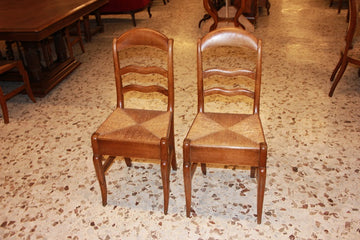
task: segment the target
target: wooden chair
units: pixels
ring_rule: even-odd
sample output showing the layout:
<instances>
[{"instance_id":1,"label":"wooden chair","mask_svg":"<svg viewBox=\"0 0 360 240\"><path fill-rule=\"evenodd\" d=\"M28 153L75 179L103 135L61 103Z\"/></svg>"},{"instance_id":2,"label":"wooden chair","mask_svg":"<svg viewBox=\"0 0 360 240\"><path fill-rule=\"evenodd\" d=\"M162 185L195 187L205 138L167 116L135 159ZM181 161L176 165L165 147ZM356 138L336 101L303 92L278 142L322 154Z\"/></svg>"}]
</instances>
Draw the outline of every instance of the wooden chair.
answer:
<instances>
[{"instance_id":1,"label":"wooden chair","mask_svg":"<svg viewBox=\"0 0 360 240\"><path fill-rule=\"evenodd\" d=\"M347 30L345 38L345 48L341 51L340 58L330 78L330 81L333 81L329 94L329 97L332 97L336 87L338 83L342 77L345 71L348 64L349 63L360 66L360 57L358 54L358 49L359 49L357 37L358 14L359 4L358 0L349 0L349 21Z\"/></svg>"},{"instance_id":2,"label":"wooden chair","mask_svg":"<svg viewBox=\"0 0 360 240\"><path fill-rule=\"evenodd\" d=\"M96 172L100 185L103 205L107 205L107 188L105 178L105 173L115 158L115 156L123 156L128 167L131 167L131 162L130 157L153 159L160 159L161 173L163 186L164 200L164 213L167 214L169 201L169 186L170 164L174 170L177 170L175 152L174 129L174 88L173 65L173 40L156 31L144 28L135 28L123 34L118 38L113 40L113 52L117 97L117 106L115 110L96 131L92 136L93 160ZM141 62L147 62L142 60L135 63L120 66L119 53L134 47L145 46L160 50L167 60L166 67L153 64L149 66L139 66ZM162 111L157 110L125 108L124 101L124 94L133 91L144 93L156 93L165 95L167 100L167 109ZM125 85L123 80L126 74L134 74L142 76L152 74L166 79L166 87L156 84L152 84L145 85L138 82L133 84L130 79ZM153 57L147 54L143 54L145 58L152 59ZM159 78L154 77L154 80L159 80ZM142 51L137 54L141 55ZM108 156L105 160L105 155Z\"/></svg>"},{"instance_id":3,"label":"wooden chair","mask_svg":"<svg viewBox=\"0 0 360 240\"><path fill-rule=\"evenodd\" d=\"M214 21L214 22L210 27L209 31L211 31L215 30L218 26L219 22L225 22L229 23L230 22L234 23L235 28L236 27L241 27L245 30L245 26L239 22L239 18L242 14L245 8L245 1L243 1L235 0L233 6L230 6L226 5L225 8L227 8L226 12L228 13L223 16L219 15L219 11L217 6L214 5L214 1L212 0L203 0L203 5L205 9ZM229 8L234 8L235 10L233 15L228 14ZM229 5L228 1L229 0L225 0Z\"/></svg>"},{"instance_id":4,"label":"wooden chair","mask_svg":"<svg viewBox=\"0 0 360 240\"><path fill-rule=\"evenodd\" d=\"M258 186L257 191L257 223L261 223L266 174L267 147L259 115L261 75L261 62L262 58L261 41L246 31L238 28L223 28L212 31L198 41L197 59L198 77L198 112L183 143L183 152L184 160L183 165L186 205L186 215L190 218L191 203L192 180L197 164L201 163L202 172L206 175L206 163L219 164L246 165L251 167L251 177L255 177L255 173L257 173ZM206 52L214 56L213 51L221 46L230 46L245 49L254 53L254 70L240 67L240 57L237 53L230 67L218 67L209 66L207 60L203 58ZM237 97L247 99L251 106L248 113L244 114L214 111L210 112L205 111L205 97L210 98L220 94L229 97ZM233 89L233 83L237 86L241 81L232 82L237 75L243 81L249 81L253 88L237 87ZM217 84L223 83L231 79L230 87L217 86L214 82L209 86L209 82L213 77L217 77ZM230 52L224 57L224 61L234 54ZM235 67L233 63L239 65Z\"/></svg>"},{"instance_id":5,"label":"wooden chair","mask_svg":"<svg viewBox=\"0 0 360 240\"><path fill-rule=\"evenodd\" d=\"M31 89L30 86L28 75L21 61L7 61L3 60L5 61L0 61L0 75L8 72L14 69L17 69L21 75L24 84L12 90L6 94L5 95L0 86L0 102L3 114L5 124L9 123L9 119L8 110L7 106L6 101L25 90L26 90L27 94L32 101L36 102Z\"/></svg>"},{"instance_id":6,"label":"wooden chair","mask_svg":"<svg viewBox=\"0 0 360 240\"><path fill-rule=\"evenodd\" d=\"M81 33L80 19L73 24L65 28L65 37L67 45L69 52L70 57L74 58L73 47L74 45L78 43L80 46L83 53L85 52L84 46ZM73 27L76 31L74 35L71 34L71 29L73 29Z\"/></svg>"}]
</instances>

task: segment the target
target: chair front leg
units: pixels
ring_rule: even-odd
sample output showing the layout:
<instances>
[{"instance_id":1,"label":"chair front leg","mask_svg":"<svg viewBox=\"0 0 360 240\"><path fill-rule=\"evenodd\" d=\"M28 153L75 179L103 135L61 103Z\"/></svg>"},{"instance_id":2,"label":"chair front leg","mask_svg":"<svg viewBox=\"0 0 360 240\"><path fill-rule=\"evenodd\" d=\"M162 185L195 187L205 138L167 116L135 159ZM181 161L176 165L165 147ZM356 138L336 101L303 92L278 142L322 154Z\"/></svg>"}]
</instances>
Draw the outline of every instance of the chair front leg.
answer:
<instances>
[{"instance_id":1,"label":"chair front leg","mask_svg":"<svg viewBox=\"0 0 360 240\"><path fill-rule=\"evenodd\" d=\"M170 155L171 159L171 165L173 170L177 170L176 155L175 145L174 130L174 123L172 123L171 132L170 140L171 142L170 147L171 147L170 151L171 157Z\"/></svg>"},{"instance_id":2,"label":"chair front leg","mask_svg":"<svg viewBox=\"0 0 360 240\"><path fill-rule=\"evenodd\" d=\"M260 224L262 219L263 203L264 199L264 195L266 179L266 171L267 151L267 147L266 143L261 143L260 146L259 166L257 169L257 179L258 183L257 196L257 223Z\"/></svg>"},{"instance_id":3,"label":"chair front leg","mask_svg":"<svg viewBox=\"0 0 360 240\"><path fill-rule=\"evenodd\" d=\"M103 206L106 206L107 204L107 186L105 176L105 174L102 163L102 156L95 154L93 156L93 161L97 177L99 182L102 198L102 202Z\"/></svg>"},{"instance_id":4,"label":"chair front leg","mask_svg":"<svg viewBox=\"0 0 360 240\"><path fill-rule=\"evenodd\" d=\"M257 223L261 225L263 206L264 196L266 177L266 168L264 167L259 167L258 170L258 181L257 200Z\"/></svg>"},{"instance_id":5,"label":"chair front leg","mask_svg":"<svg viewBox=\"0 0 360 240\"><path fill-rule=\"evenodd\" d=\"M190 217L191 207L191 194L192 188L191 183L192 179L191 174L190 152L190 141L186 139L184 140L183 149L183 168L184 188L185 192L186 208L186 216L189 217Z\"/></svg>"},{"instance_id":6,"label":"chair front leg","mask_svg":"<svg viewBox=\"0 0 360 240\"><path fill-rule=\"evenodd\" d=\"M169 178L170 174L170 165L169 148L169 144L167 139L161 139L161 151L160 149L161 157L161 173L163 186L164 202L164 214L167 214L168 210L169 200L169 186L170 182Z\"/></svg>"}]
</instances>

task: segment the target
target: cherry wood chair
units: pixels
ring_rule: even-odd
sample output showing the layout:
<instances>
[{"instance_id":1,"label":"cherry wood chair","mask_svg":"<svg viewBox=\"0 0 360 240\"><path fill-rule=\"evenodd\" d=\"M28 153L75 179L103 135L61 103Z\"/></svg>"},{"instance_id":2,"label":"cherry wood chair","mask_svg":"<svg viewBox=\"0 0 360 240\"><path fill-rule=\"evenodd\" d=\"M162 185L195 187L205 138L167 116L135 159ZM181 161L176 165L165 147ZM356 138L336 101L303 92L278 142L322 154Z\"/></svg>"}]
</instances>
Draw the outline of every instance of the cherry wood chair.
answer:
<instances>
[{"instance_id":1,"label":"cherry wood chair","mask_svg":"<svg viewBox=\"0 0 360 240\"><path fill-rule=\"evenodd\" d=\"M190 218L191 206L192 179L198 163L201 163L201 168L204 175L206 174L206 164L226 164L250 166L251 172L250 177L257 175L258 186L257 191L257 223L261 224L266 175L267 147L259 114L260 101L261 67L262 55L261 40L256 39L253 35L239 28L221 28L213 31L198 40L197 56L198 82L198 112L183 143L183 152L184 160L183 165L186 205L186 215ZM205 53L210 51L210 55L217 56L212 51L223 46L230 46L247 50L253 53L253 69L241 67L240 60L238 52L229 52L224 59L236 54L231 65L218 67L208 64L209 60L203 57ZM248 113L235 113L233 108L230 112L218 111L207 112L204 107L210 103L205 101L205 96L211 99L212 95L222 95L228 97L239 97L250 102ZM218 77L218 83L207 84L213 76ZM218 86L230 80L232 84L228 87ZM240 85L239 79L249 83ZM252 85L247 89L246 85Z\"/></svg>"},{"instance_id":2,"label":"cherry wood chair","mask_svg":"<svg viewBox=\"0 0 360 240\"><path fill-rule=\"evenodd\" d=\"M332 97L336 87L338 83L342 77L347 67L348 63L350 63L360 67L360 57L358 53L359 49L358 38L357 34L359 4L358 0L349 0L349 21L347 30L345 38L345 45L344 49L342 49L340 54L340 58L330 78L330 81L333 81L329 94L329 97Z\"/></svg>"},{"instance_id":3,"label":"cherry wood chair","mask_svg":"<svg viewBox=\"0 0 360 240\"><path fill-rule=\"evenodd\" d=\"M235 27L241 27L245 30L245 26L244 26L239 22L239 18L242 14L245 8L245 1L235 0L234 1L232 5L233 6L223 6L226 8L235 8L235 14L226 16L226 14L223 16L219 15L219 11L218 7L214 5L214 1L212 0L203 0L203 5L205 9L214 21L214 22L210 27L209 31L211 31L215 30L218 26L219 22L233 22Z\"/></svg>"},{"instance_id":4,"label":"cherry wood chair","mask_svg":"<svg viewBox=\"0 0 360 240\"><path fill-rule=\"evenodd\" d=\"M24 67L21 61L15 61L17 60L12 61L0 60L0 75L4 74L13 70L13 69L17 69L22 77L23 83L24 84L16 88L5 94L2 90L1 86L0 89L0 102L3 114L3 116L5 124L9 123L9 116L6 101L25 90L30 99L34 102L36 102L31 89L27 72Z\"/></svg>"},{"instance_id":5,"label":"cherry wood chair","mask_svg":"<svg viewBox=\"0 0 360 240\"><path fill-rule=\"evenodd\" d=\"M82 38L80 22L80 18L79 20L69 26L65 28L65 37L67 45L69 52L70 57L74 58L73 47L74 45L78 43L80 46L83 53L85 52L85 50ZM71 30L74 29L75 29L75 33L73 34L71 34Z\"/></svg>"},{"instance_id":6,"label":"cherry wood chair","mask_svg":"<svg viewBox=\"0 0 360 240\"><path fill-rule=\"evenodd\" d=\"M117 106L115 110L96 131L92 136L93 160L96 172L100 185L103 205L107 205L107 187L105 179L105 173L112 163L116 156L123 156L128 167L131 166L131 157L160 160L164 199L164 213L167 214L169 201L169 190L170 164L174 170L177 170L175 152L174 129L174 88L173 65L173 40L158 32L150 29L142 28L136 28L122 34L119 38L113 40L113 55L115 74L117 97ZM154 65L141 65L141 61L126 64L121 65L119 58L120 53L140 46L154 48L159 50L165 55L167 67ZM124 101L124 97L125 93L130 94L135 91L141 94L151 93L164 94L167 102L166 110L139 109L125 108ZM152 74L166 79L167 86L151 83L150 85L142 84L133 79L129 80L125 84L123 80L126 74L135 74L145 77ZM154 57L143 53L144 57L150 59ZM141 50L138 54L142 54Z\"/></svg>"}]
</instances>

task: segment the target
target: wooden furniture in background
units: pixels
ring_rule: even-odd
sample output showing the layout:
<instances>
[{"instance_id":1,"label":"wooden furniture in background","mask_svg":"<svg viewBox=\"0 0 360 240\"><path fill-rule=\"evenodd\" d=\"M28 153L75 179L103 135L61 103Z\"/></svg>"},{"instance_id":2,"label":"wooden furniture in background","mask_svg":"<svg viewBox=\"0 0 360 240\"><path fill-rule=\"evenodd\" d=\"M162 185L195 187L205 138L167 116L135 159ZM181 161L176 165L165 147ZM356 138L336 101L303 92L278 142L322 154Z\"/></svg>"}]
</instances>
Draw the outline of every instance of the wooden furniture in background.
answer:
<instances>
[{"instance_id":1,"label":"wooden furniture in background","mask_svg":"<svg viewBox=\"0 0 360 240\"><path fill-rule=\"evenodd\" d=\"M150 19L152 15L150 11L152 2L152 0L130 0L132 1L124 0L109 0L109 2L100 9L100 13L103 14L130 14L132 19L133 25L136 26L135 13L142 11L145 9L147 9Z\"/></svg>"},{"instance_id":2,"label":"wooden furniture in background","mask_svg":"<svg viewBox=\"0 0 360 240\"><path fill-rule=\"evenodd\" d=\"M336 87L338 83L342 77L347 67L348 63L356 65L360 68L360 61L359 50L359 46L357 38L359 38L357 31L358 25L358 14L359 4L357 0L349 0L349 21L347 30L345 38L345 46L342 51L341 49L340 58L329 80L334 82L333 83L329 92L329 97L332 97Z\"/></svg>"},{"instance_id":3,"label":"wooden furniture in background","mask_svg":"<svg viewBox=\"0 0 360 240\"><path fill-rule=\"evenodd\" d=\"M73 50L73 46L78 43L80 46L83 53L85 52L84 44L83 43L81 31L80 20L78 20L73 24L65 28L65 37L69 52L71 58L72 57L73 59L74 55ZM73 29L74 29L75 29L75 33L73 35L71 31Z\"/></svg>"},{"instance_id":4,"label":"wooden furniture in background","mask_svg":"<svg viewBox=\"0 0 360 240\"><path fill-rule=\"evenodd\" d=\"M259 115L261 76L261 63L262 59L261 40L256 39L253 35L239 28L221 28L213 31L198 40L197 60L198 78L198 112L183 143L183 169L186 204L186 215L190 218L191 203L192 179L198 163L201 163L202 172L206 175L206 163L213 164L243 165L251 167L251 177L257 176L258 183L257 194L257 223L261 223L265 185L266 173L267 147ZM251 101L252 113L239 114L222 112L211 112L205 111L205 97L217 94L229 97L242 96L249 97ZM255 54L254 69L243 68L238 52L227 52L224 61L228 61L229 57L235 54L233 61L226 66L221 67L210 65L214 60L209 60L204 58L206 51L210 51L212 56L221 57L212 53L215 49L226 46L238 48L249 49ZM232 88L245 79L250 80L250 88L246 88L246 84L236 88ZM216 83L209 84L209 80L214 76L218 76ZM226 81L232 80L228 87L220 86ZM239 64L235 68L234 64Z\"/></svg>"},{"instance_id":5,"label":"wooden furniture in background","mask_svg":"<svg viewBox=\"0 0 360 240\"><path fill-rule=\"evenodd\" d=\"M131 157L151 159L160 159L160 164L164 198L164 213L167 214L169 201L170 167L177 170L175 152L174 129L174 87L173 64L173 40L168 38L164 35L153 30L142 28L134 28L113 41L113 55L115 74L117 97L117 106L115 110L96 131L92 136L93 160L98 180L100 185L103 205L107 205L107 187L105 177L106 170L110 167L116 156L124 156L127 166L131 166ZM144 93L156 93L167 96L166 110L152 110L149 105L147 109L139 109L125 108L124 95L133 91ZM157 58L138 50L136 56L142 56L148 60L142 60L135 62L134 58L130 63L125 64L118 59L120 53L140 46L154 49L160 51L165 60L164 66L156 62L152 62L149 66L149 62ZM143 78L150 75L154 76L152 78L155 82L146 83L140 81ZM128 82L124 83L122 79L126 76L130 78ZM159 85L159 79L163 79L165 86ZM135 81L136 77L132 75L135 74L140 80ZM129 59L123 59L124 62ZM141 65L142 62L147 65Z\"/></svg>"},{"instance_id":6,"label":"wooden furniture in background","mask_svg":"<svg viewBox=\"0 0 360 240\"><path fill-rule=\"evenodd\" d=\"M203 5L205 9L212 18L214 22L210 27L209 31L212 31L217 28L219 22L233 22L234 26L237 27L241 26L244 30L246 28L239 22L239 18L245 9L245 1L237 1L235 5L233 6L227 6L229 5L229 1L225 0L226 2L226 12L225 16L219 16L218 11L214 4L213 5L213 0L203 0ZM235 7L236 10L234 15L229 16L229 7Z\"/></svg>"},{"instance_id":7,"label":"wooden furniture in background","mask_svg":"<svg viewBox=\"0 0 360 240\"><path fill-rule=\"evenodd\" d=\"M270 13L270 9L271 5L269 0L243 0L245 1L237 0L207 0L203 2L205 10L209 13L204 15L204 16L199 22L199 28L201 27L201 23L213 17L214 23L211 27L210 31L216 28L217 23L219 22L219 18L223 21L232 21L236 20L238 23L234 22L237 27L239 22L238 18L242 15L246 17L254 26L256 25L258 13L258 9L265 7L267 11L267 15L271 14ZM221 14L219 12L224 12L223 9L226 8L226 14ZM229 12L234 12L235 8L235 14L228 16ZM230 18L233 16L238 15L234 18ZM241 9L241 13L237 12ZM223 16L220 17L220 15L225 15Z\"/></svg>"},{"instance_id":8,"label":"wooden furniture in background","mask_svg":"<svg viewBox=\"0 0 360 240\"><path fill-rule=\"evenodd\" d=\"M34 102L36 102L36 101L31 90L27 72L26 71L21 61L4 61L0 60L0 75L4 74L14 69L17 69L22 77L23 84L7 93L3 92L1 86L0 89L0 102L3 114L3 116L5 124L10 122L9 121L8 109L7 106L6 101L25 90L30 99Z\"/></svg>"},{"instance_id":9,"label":"wooden furniture in background","mask_svg":"<svg viewBox=\"0 0 360 240\"><path fill-rule=\"evenodd\" d=\"M3 0L0 3L0 40L19 41L24 51L24 64L29 76L30 83L34 94L38 96L44 96L63 79L70 73L79 66L80 63L68 54L66 44L62 30L84 16L89 14L107 3L110 0L25 0L21 1Z\"/></svg>"}]
</instances>

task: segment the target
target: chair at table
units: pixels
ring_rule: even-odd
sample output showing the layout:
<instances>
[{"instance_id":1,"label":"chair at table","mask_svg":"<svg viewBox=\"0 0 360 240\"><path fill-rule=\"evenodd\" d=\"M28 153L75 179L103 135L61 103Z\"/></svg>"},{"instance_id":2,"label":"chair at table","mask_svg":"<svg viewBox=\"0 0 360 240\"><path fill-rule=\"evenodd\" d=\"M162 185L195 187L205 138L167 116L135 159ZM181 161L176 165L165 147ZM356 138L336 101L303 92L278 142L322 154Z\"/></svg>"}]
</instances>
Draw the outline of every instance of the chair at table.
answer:
<instances>
[{"instance_id":1,"label":"chair at table","mask_svg":"<svg viewBox=\"0 0 360 240\"><path fill-rule=\"evenodd\" d=\"M345 38L345 46L341 53L340 58L330 78L330 81L333 81L329 94L329 97L332 97L336 87L338 83L342 77L345 71L348 64L349 63L356 65L360 67L360 62L359 49L357 28L358 28L358 14L359 4L358 0L349 0L349 21L347 30Z\"/></svg>"},{"instance_id":2,"label":"chair at table","mask_svg":"<svg viewBox=\"0 0 360 240\"><path fill-rule=\"evenodd\" d=\"M113 40L113 55L115 74L117 97L117 106L113 113L105 120L92 136L93 160L96 172L100 185L103 205L107 205L107 187L105 177L105 173L112 163L116 156L123 156L127 165L131 166L131 158L160 159L160 164L164 198L164 213L167 214L169 201L169 187L170 167L177 170L175 152L174 129L174 88L173 65L173 40L156 31L144 28L136 28L122 34L119 38ZM148 106L142 109L125 108L124 101L124 94L127 100L134 94L147 94L145 93L163 95L167 102L164 110L154 110ZM144 47L154 49L159 51L165 59L163 64L154 61L150 64L148 63L156 58L138 47ZM132 52L135 57L126 57L119 59L120 53L127 53L132 50L137 52ZM146 80L149 75L153 79L149 82ZM165 81L160 85L160 80ZM125 65L123 61L129 61ZM140 59L135 58L142 55ZM123 79L127 79L126 83Z\"/></svg>"},{"instance_id":3,"label":"chair at table","mask_svg":"<svg viewBox=\"0 0 360 240\"><path fill-rule=\"evenodd\" d=\"M0 89L0 102L3 114L3 116L5 124L9 123L9 119L8 110L7 106L6 101L25 90L30 99L34 102L36 102L31 89L30 86L28 75L21 61L10 61L0 60L0 75L4 74L14 69L17 69L22 77L23 84L20 86L16 88L5 94L2 90L1 86Z\"/></svg>"},{"instance_id":4,"label":"chair at table","mask_svg":"<svg viewBox=\"0 0 360 240\"><path fill-rule=\"evenodd\" d=\"M83 53L85 52L84 44L83 43L81 31L80 20L77 20L77 21L64 29L65 33L65 38L67 45L70 57L74 58L73 47L74 45L78 43ZM75 30L74 34L71 33L72 28L73 29Z\"/></svg>"},{"instance_id":5,"label":"chair at table","mask_svg":"<svg viewBox=\"0 0 360 240\"><path fill-rule=\"evenodd\" d=\"M198 40L197 60L198 78L198 112L188 132L183 144L183 169L186 204L186 215L190 218L191 206L192 179L198 163L200 163L203 174L206 174L206 164L244 165L250 167L251 171L250 177L255 177L256 172L258 182L257 193L257 223L261 223L266 174L267 147L259 115L262 53L261 46L261 40L256 39L253 35L239 28L223 28L214 30ZM227 105L206 112L204 107L210 105L211 97L218 97L222 95L227 99L235 97L238 105L243 100L245 105L239 105L250 108L244 114L242 109L237 112L232 109L228 111L223 110ZM224 51L223 56L219 56L218 48L225 47L232 47L232 51ZM252 58L241 56L239 51L234 49L247 50L246 54L251 54ZM215 104L222 102L216 98ZM253 63L250 68L249 61Z\"/></svg>"}]
</instances>

